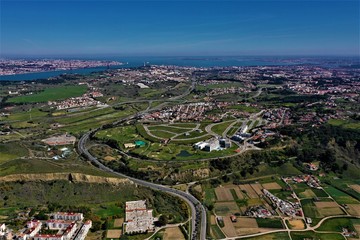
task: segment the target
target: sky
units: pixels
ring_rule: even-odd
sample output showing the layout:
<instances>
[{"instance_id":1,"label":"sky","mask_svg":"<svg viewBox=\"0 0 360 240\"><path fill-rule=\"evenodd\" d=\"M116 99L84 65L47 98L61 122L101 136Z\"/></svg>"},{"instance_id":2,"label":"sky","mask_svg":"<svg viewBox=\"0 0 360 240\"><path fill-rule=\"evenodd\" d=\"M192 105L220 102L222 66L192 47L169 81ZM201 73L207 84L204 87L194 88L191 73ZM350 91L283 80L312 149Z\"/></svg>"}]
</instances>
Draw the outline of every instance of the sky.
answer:
<instances>
[{"instance_id":1,"label":"sky","mask_svg":"<svg viewBox=\"0 0 360 240\"><path fill-rule=\"evenodd\" d=\"M270 55L359 55L360 0L271 0L205 1L201 0L189 1L156 1L86 0L64 1L48 0L36 1L0 0L0 57L13 56L71 56L110 55L133 56L215 56Z\"/></svg>"}]
</instances>

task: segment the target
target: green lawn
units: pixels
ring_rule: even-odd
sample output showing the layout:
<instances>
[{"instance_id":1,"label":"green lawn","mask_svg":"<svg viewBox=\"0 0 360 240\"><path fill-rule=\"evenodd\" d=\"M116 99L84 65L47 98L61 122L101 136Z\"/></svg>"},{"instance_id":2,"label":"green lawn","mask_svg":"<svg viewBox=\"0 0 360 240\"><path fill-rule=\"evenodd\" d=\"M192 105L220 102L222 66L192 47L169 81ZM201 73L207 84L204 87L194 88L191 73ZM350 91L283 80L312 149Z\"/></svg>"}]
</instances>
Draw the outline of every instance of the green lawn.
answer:
<instances>
[{"instance_id":1,"label":"green lawn","mask_svg":"<svg viewBox=\"0 0 360 240\"><path fill-rule=\"evenodd\" d=\"M215 239L220 239L225 238L225 236L218 226L216 225L211 225L211 229L214 235Z\"/></svg>"},{"instance_id":2,"label":"green lawn","mask_svg":"<svg viewBox=\"0 0 360 240\"><path fill-rule=\"evenodd\" d=\"M221 136L228 126L232 124L235 120L234 121L230 121L222 122L218 123L211 128L212 131Z\"/></svg>"},{"instance_id":3,"label":"green lawn","mask_svg":"<svg viewBox=\"0 0 360 240\"><path fill-rule=\"evenodd\" d=\"M110 216L117 216L115 215L123 216L124 214L124 209L115 205L116 204L111 204L103 205L103 204L97 208L94 213L102 218L106 218Z\"/></svg>"},{"instance_id":4,"label":"green lawn","mask_svg":"<svg viewBox=\"0 0 360 240\"><path fill-rule=\"evenodd\" d=\"M8 161L13 160L17 158L19 158L28 154L27 150L22 146L21 145L14 142L9 142L11 143L1 143L0 146L0 164L4 163Z\"/></svg>"},{"instance_id":5,"label":"green lawn","mask_svg":"<svg viewBox=\"0 0 360 240\"><path fill-rule=\"evenodd\" d=\"M317 210L316 206L311 199L303 199L305 200L301 200L301 204L304 212L304 214L306 217L315 218L319 218L323 217Z\"/></svg>"},{"instance_id":6,"label":"green lawn","mask_svg":"<svg viewBox=\"0 0 360 240\"><path fill-rule=\"evenodd\" d=\"M12 98L9 99L8 102L15 103L32 103L43 102L61 100L67 99L67 98L80 96L85 93L86 93L87 89L88 88L84 85L70 85L66 86L46 88L41 92L30 95L20 96Z\"/></svg>"},{"instance_id":7,"label":"green lawn","mask_svg":"<svg viewBox=\"0 0 360 240\"><path fill-rule=\"evenodd\" d=\"M299 240L310 239L329 240L344 240L344 238L341 234L331 233L316 233L311 231L307 231L305 232L292 232L291 234L292 240Z\"/></svg>"},{"instance_id":8,"label":"green lawn","mask_svg":"<svg viewBox=\"0 0 360 240\"><path fill-rule=\"evenodd\" d=\"M333 119L332 119L331 119L327 122L331 125L336 126L340 126L344 128L359 130L360 128L360 121L352 120Z\"/></svg>"},{"instance_id":9,"label":"green lawn","mask_svg":"<svg viewBox=\"0 0 360 240\"><path fill-rule=\"evenodd\" d=\"M360 223L359 219L343 218L332 218L334 219L329 219L324 221L320 227L315 230L322 231L329 231L342 232L342 228L345 227L347 227L351 229L352 230L354 230L354 223L359 224L360 224Z\"/></svg>"},{"instance_id":10,"label":"green lawn","mask_svg":"<svg viewBox=\"0 0 360 240\"><path fill-rule=\"evenodd\" d=\"M241 239L252 240L288 240L290 239L287 232L280 232L278 233L274 233L266 234L259 236L255 237L243 238Z\"/></svg>"},{"instance_id":11,"label":"green lawn","mask_svg":"<svg viewBox=\"0 0 360 240\"><path fill-rule=\"evenodd\" d=\"M281 220L279 219L262 218L256 218L257 223L260 228L284 228L284 227Z\"/></svg>"}]
</instances>

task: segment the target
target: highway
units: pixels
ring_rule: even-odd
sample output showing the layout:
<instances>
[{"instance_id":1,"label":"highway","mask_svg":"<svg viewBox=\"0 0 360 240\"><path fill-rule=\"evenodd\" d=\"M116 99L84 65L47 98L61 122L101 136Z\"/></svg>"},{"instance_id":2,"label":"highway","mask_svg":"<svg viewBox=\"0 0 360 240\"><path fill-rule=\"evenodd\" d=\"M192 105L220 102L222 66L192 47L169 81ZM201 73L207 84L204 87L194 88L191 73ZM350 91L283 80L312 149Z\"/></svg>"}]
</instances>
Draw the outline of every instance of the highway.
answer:
<instances>
[{"instance_id":1,"label":"highway","mask_svg":"<svg viewBox=\"0 0 360 240\"><path fill-rule=\"evenodd\" d=\"M124 174L115 171L109 168L104 165L95 157L90 154L86 147L86 143L89 139L90 134L91 134L97 130L93 130L83 135L80 139L78 143L78 149L79 153L95 164L97 166L104 171L110 172L119 176L130 180L139 185L157 190L168 193L175 196L179 197L188 203L191 208L191 215L192 228L191 239L198 239L197 236L199 234L201 240L206 239L206 211L202 204L195 197L188 193L162 185L149 182L128 176Z\"/></svg>"},{"instance_id":2,"label":"highway","mask_svg":"<svg viewBox=\"0 0 360 240\"><path fill-rule=\"evenodd\" d=\"M102 170L108 172L110 172L120 177L129 179L135 183L142 186L147 187L173 195L178 197L182 199L187 202L191 209L191 228L190 239L193 240L199 239L204 240L206 239L206 230L207 224L206 211L204 207L199 200L197 200L194 196L187 192L185 192L162 185L149 182L143 180L128 176L124 174L117 172L110 168L104 165L95 157L87 150L86 144L89 140L90 135L101 129L101 126L100 128L92 130L84 134L80 139L77 147L80 154L85 157ZM129 116L113 123L114 126L120 123L128 121L136 118L139 114L148 112L148 111L160 108L162 108L165 103L163 103L151 109L149 107L144 111L138 113L134 115ZM171 100L176 100L181 98L189 94L195 86L195 82L192 82L192 85L182 95L171 98Z\"/></svg>"}]
</instances>

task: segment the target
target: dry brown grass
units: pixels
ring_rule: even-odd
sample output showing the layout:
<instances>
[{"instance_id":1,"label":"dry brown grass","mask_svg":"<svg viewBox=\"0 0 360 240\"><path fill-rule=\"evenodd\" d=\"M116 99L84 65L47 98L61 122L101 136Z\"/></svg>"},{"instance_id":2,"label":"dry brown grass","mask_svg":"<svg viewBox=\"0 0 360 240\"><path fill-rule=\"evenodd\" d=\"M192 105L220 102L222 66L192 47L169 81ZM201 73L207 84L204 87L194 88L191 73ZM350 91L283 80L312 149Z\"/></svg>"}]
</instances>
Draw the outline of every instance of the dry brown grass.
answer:
<instances>
[{"instance_id":1,"label":"dry brown grass","mask_svg":"<svg viewBox=\"0 0 360 240\"><path fill-rule=\"evenodd\" d=\"M244 185L240 185L240 189L243 190L245 190L247 195L250 197L248 198L258 198L258 195L256 193L249 184L242 184Z\"/></svg>"},{"instance_id":2,"label":"dry brown grass","mask_svg":"<svg viewBox=\"0 0 360 240\"><path fill-rule=\"evenodd\" d=\"M338 204L335 202L314 202L317 208L327 208L338 207Z\"/></svg>"},{"instance_id":3,"label":"dry brown grass","mask_svg":"<svg viewBox=\"0 0 360 240\"><path fill-rule=\"evenodd\" d=\"M321 215L325 216L340 215L345 213L340 209L340 208L336 202L315 202L317 209Z\"/></svg>"},{"instance_id":4,"label":"dry brown grass","mask_svg":"<svg viewBox=\"0 0 360 240\"><path fill-rule=\"evenodd\" d=\"M115 219L114 222L114 226L115 228L120 227L121 227L124 221L124 219L122 218L117 218L119 219Z\"/></svg>"},{"instance_id":5,"label":"dry brown grass","mask_svg":"<svg viewBox=\"0 0 360 240\"><path fill-rule=\"evenodd\" d=\"M262 189L263 189L262 185L258 183L254 184L251 184L251 186L254 190L256 193L256 194L261 195L263 195Z\"/></svg>"},{"instance_id":6,"label":"dry brown grass","mask_svg":"<svg viewBox=\"0 0 360 240\"><path fill-rule=\"evenodd\" d=\"M180 227L173 227L169 228L166 228L164 233L163 238L165 240L185 240L185 238L180 229L178 228Z\"/></svg>"},{"instance_id":7,"label":"dry brown grass","mask_svg":"<svg viewBox=\"0 0 360 240\"><path fill-rule=\"evenodd\" d=\"M218 187L215 189L215 193L218 201L232 201L234 200L232 195L229 189L222 187Z\"/></svg>"},{"instance_id":8,"label":"dry brown grass","mask_svg":"<svg viewBox=\"0 0 360 240\"><path fill-rule=\"evenodd\" d=\"M312 198L316 197L315 193L310 189L306 189L305 191L300 193L299 196L303 198Z\"/></svg>"},{"instance_id":9,"label":"dry brown grass","mask_svg":"<svg viewBox=\"0 0 360 240\"><path fill-rule=\"evenodd\" d=\"M104 238L102 236L104 231L99 231L93 232L89 231L85 239L86 240L96 240Z\"/></svg>"},{"instance_id":10,"label":"dry brown grass","mask_svg":"<svg viewBox=\"0 0 360 240\"><path fill-rule=\"evenodd\" d=\"M237 222L233 223L236 228L257 228L258 226L258 225L255 218L238 217L237 220Z\"/></svg>"},{"instance_id":11,"label":"dry brown grass","mask_svg":"<svg viewBox=\"0 0 360 240\"><path fill-rule=\"evenodd\" d=\"M292 219L294 220L289 220L290 226L291 224L291 229L300 230L305 228L305 224L304 224L303 220L297 219Z\"/></svg>"},{"instance_id":12,"label":"dry brown grass","mask_svg":"<svg viewBox=\"0 0 360 240\"><path fill-rule=\"evenodd\" d=\"M229 237L236 237L237 235L237 233L231 220L229 216L227 216L223 218L224 222L224 226L225 225L222 229L226 236Z\"/></svg>"},{"instance_id":13,"label":"dry brown grass","mask_svg":"<svg viewBox=\"0 0 360 240\"><path fill-rule=\"evenodd\" d=\"M348 208L349 208L348 211L351 215L353 215L360 216L360 204L347 204Z\"/></svg>"},{"instance_id":14,"label":"dry brown grass","mask_svg":"<svg viewBox=\"0 0 360 240\"><path fill-rule=\"evenodd\" d=\"M239 199L245 199L246 197L244 193L243 193L239 187L235 187L237 188L234 188L234 190L236 194Z\"/></svg>"},{"instance_id":15,"label":"dry brown grass","mask_svg":"<svg viewBox=\"0 0 360 240\"><path fill-rule=\"evenodd\" d=\"M122 231L120 230L107 230L106 238L120 238Z\"/></svg>"},{"instance_id":16,"label":"dry brown grass","mask_svg":"<svg viewBox=\"0 0 360 240\"><path fill-rule=\"evenodd\" d=\"M350 185L348 186L357 192L360 193L360 185L358 184L352 184L354 185Z\"/></svg>"},{"instance_id":17,"label":"dry brown grass","mask_svg":"<svg viewBox=\"0 0 360 240\"><path fill-rule=\"evenodd\" d=\"M211 215L210 220L210 224L212 225L216 225L216 220L214 215Z\"/></svg>"},{"instance_id":18,"label":"dry brown grass","mask_svg":"<svg viewBox=\"0 0 360 240\"><path fill-rule=\"evenodd\" d=\"M270 183L266 183L262 184L263 188L269 190L277 189L281 189L281 187L278 183L274 182Z\"/></svg>"},{"instance_id":19,"label":"dry brown grass","mask_svg":"<svg viewBox=\"0 0 360 240\"><path fill-rule=\"evenodd\" d=\"M103 158L105 159L103 160L108 161L112 161L117 159L111 156L107 156Z\"/></svg>"},{"instance_id":20,"label":"dry brown grass","mask_svg":"<svg viewBox=\"0 0 360 240\"><path fill-rule=\"evenodd\" d=\"M237 227L236 232L239 236L242 235L246 235L253 234L261 232L260 229L261 228L238 228Z\"/></svg>"}]
</instances>

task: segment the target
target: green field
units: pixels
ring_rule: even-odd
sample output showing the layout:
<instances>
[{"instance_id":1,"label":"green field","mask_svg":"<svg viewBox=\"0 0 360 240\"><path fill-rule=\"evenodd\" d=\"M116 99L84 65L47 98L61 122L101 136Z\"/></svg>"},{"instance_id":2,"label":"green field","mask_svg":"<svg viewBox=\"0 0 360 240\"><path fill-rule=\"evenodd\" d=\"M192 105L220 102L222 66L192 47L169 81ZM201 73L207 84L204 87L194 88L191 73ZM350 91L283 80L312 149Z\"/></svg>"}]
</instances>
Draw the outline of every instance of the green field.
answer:
<instances>
[{"instance_id":1,"label":"green field","mask_svg":"<svg viewBox=\"0 0 360 240\"><path fill-rule=\"evenodd\" d=\"M16 174L39 173L56 173L60 172L71 173L83 173L92 175L107 176L115 176L111 174L103 171L83 161L78 159L70 159L54 161L53 160L31 159L17 159L15 160L8 161L0 165L0 176L5 176L11 174Z\"/></svg>"},{"instance_id":2,"label":"green field","mask_svg":"<svg viewBox=\"0 0 360 240\"><path fill-rule=\"evenodd\" d=\"M350 129L359 130L360 128L360 121L352 120L333 119L331 119L327 122L331 125L336 126L341 126L341 127Z\"/></svg>"},{"instance_id":3,"label":"green field","mask_svg":"<svg viewBox=\"0 0 360 240\"><path fill-rule=\"evenodd\" d=\"M291 235L292 239L295 240L311 239L328 240L344 240L344 238L341 234L331 233L316 233L311 231L307 231L305 232L292 232Z\"/></svg>"},{"instance_id":4,"label":"green field","mask_svg":"<svg viewBox=\"0 0 360 240\"><path fill-rule=\"evenodd\" d=\"M211 229L214 235L215 239L220 239L225 238L225 236L221 230L217 225L211 225Z\"/></svg>"},{"instance_id":5,"label":"green field","mask_svg":"<svg viewBox=\"0 0 360 240\"><path fill-rule=\"evenodd\" d=\"M335 218L331 219L328 219L324 221L320 227L315 230L322 231L329 231L342 232L342 228L345 227L346 227L354 231L355 230L353 225L356 224L360 224L360 220L359 219L345 218Z\"/></svg>"},{"instance_id":6,"label":"green field","mask_svg":"<svg viewBox=\"0 0 360 240\"><path fill-rule=\"evenodd\" d=\"M301 200L301 204L304 212L304 214L306 217L315 218L319 218L323 217L317 210L316 206L313 202L312 199L303 199L305 200Z\"/></svg>"},{"instance_id":7,"label":"green field","mask_svg":"<svg viewBox=\"0 0 360 240\"><path fill-rule=\"evenodd\" d=\"M213 132L221 136L228 126L232 124L235 120L231 121L227 121L219 123L213 126L211 129Z\"/></svg>"},{"instance_id":8,"label":"green field","mask_svg":"<svg viewBox=\"0 0 360 240\"><path fill-rule=\"evenodd\" d=\"M41 92L30 95L20 96L12 98L9 99L8 102L13 103L34 103L51 101L62 100L72 97L75 97L83 95L87 91L87 87L84 85L70 85L66 86L46 88Z\"/></svg>"},{"instance_id":9,"label":"green field","mask_svg":"<svg viewBox=\"0 0 360 240\"><path fill-rule=\"evenodd\" d=\"M263 218L256 218L256 221L259 227L262 228L284 228L283 224L282 223L281 219L277 219Z\"/></svg>"},{"instance_id":10,"label":"green field","mask_svg":"<svg viewBox=\"0 0 360 240\"><path fill-rule=\"evenodd\" d=\"M354 204L359 203L360 205L360 202L356 199L352 197L344 192L337 189L331 186L327 186L323 188L325 189L324 190L340 204Z\"/></svg>"},{"instance_id":11,"label":"green field","mask_svg":"<svg viewBox=\"0 0 360 240\"><path fill-rule=\"evenodd\" d=\"M243 238L240 239L253 240L288 240L290 239L287 232L280 232L278 233L274 233L266 234L259 236L255 237Z\"/></svg>"},{"instance_id":12,"label":"green field","mask_svg":"<svg viewBox=\"0 0 360 240\"><path fill-rule=\"evenodd\" d=\"M0 164L4 163L8 161L13 160L17 158L19 158L28 154L26 149L24 149L24 147L19 144L12 142L14 143L0 143Z\"/></svg>"}]
</instances>

